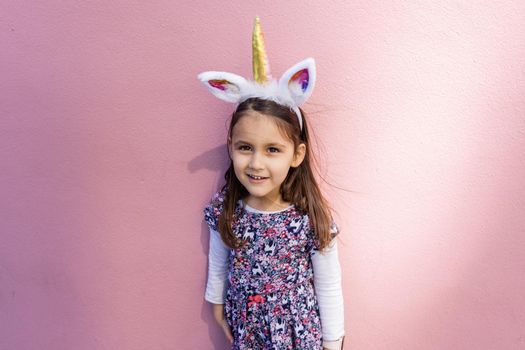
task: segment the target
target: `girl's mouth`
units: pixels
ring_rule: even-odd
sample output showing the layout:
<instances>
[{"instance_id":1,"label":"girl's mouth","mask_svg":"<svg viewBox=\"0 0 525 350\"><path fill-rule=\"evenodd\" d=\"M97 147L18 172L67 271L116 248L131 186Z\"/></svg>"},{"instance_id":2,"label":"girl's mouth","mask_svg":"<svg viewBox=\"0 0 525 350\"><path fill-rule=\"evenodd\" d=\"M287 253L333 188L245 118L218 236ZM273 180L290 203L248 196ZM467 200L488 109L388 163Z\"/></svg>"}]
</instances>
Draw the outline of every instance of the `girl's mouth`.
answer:
<instances>
[{"instance_id":1,"label":"girl's mouth","mask_svg":"<svg viewBox=\"0 0 525 350\"><path fill-rule=\"evenodd\" d=\"M247 175L249 178L251 182L260 182L268 178L269 177L256 176L251 174L247 174Z\"/></svg>"}]
</instances>

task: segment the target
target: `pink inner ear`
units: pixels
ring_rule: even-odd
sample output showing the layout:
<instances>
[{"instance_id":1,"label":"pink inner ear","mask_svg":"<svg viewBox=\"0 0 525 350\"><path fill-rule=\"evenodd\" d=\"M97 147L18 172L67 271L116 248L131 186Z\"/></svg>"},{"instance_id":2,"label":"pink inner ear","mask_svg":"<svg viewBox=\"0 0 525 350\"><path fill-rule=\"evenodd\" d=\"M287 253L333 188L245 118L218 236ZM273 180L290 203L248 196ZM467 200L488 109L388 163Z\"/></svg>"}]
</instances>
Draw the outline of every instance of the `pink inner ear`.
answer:
<instances>
[{"instance_id":1,"label":"pink inner ear","mask_svg":"<svg viewBox=\"0 0 525 350\"><path fill-rule=\"evenodd\" d=\"M221 90L224 91L227 89L227 85L230 84L229 81L225 80L209 80L208 82L210 86Z\"/></svg>"},{"instance_id":2,"label":"pink inner ear","mask_svg":"<svg viewBox=\"0 0 525 350\"><path fill-rule=\"evenodd\" d=\"M289 86L292 83L296 83L300 85L302 92L306 91L308 87L309 79L309 73L307 68L305 68L295 73L291 78L289 82Z\"/></svg>"}]
</instances>

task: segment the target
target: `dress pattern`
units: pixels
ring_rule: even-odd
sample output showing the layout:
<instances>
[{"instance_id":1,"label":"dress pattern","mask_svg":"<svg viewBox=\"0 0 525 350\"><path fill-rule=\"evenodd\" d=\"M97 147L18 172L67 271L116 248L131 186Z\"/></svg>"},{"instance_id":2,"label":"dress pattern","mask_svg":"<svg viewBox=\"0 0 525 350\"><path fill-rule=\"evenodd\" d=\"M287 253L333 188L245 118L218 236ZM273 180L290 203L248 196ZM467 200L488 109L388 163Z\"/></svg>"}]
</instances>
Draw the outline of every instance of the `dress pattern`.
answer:
<instances>
[{"instance_id":1,"label":"dress pattern","mask_svg":"<svg viewBox=\"0 0 525 350\"><path fill-rule=\"evenodd\" d=\"M278 350L285 349L318 350L322 349L322 332L318 305L314 289L311 255L316 253L317 244L309 224L308 215L301 212L293 205L281 211L276 212L260 213L246 210L240 201L236 207L233 223L233 233L248 242L242 248L230 249L228 279L229 285L226 293L225 308L225 317L232 331L234 339L231 350ZM217 230L218 218L222 210L224 192L217 192L210 203L204 210L205 220L211 229Z\"/></svg>"}]
</instances>

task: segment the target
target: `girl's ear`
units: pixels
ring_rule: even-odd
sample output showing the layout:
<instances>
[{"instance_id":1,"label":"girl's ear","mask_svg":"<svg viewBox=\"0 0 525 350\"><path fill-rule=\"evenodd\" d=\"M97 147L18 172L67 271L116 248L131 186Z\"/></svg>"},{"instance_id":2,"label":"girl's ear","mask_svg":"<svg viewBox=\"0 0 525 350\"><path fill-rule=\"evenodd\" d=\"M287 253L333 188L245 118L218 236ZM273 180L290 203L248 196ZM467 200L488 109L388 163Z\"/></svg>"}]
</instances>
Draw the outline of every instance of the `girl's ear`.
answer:
<instances>
[{"instance_id":1,"label":"girl's ear","mask_svg":"<svg viewBox=\"0 0 525 350\"><path fill-rule=\"evenodd\" d=\"M285 72L279 81L279 89L283 91L287 90L297 106L302 105L311 95L315 84L316 76L316 70L314 58L308 58L293 66Z\"/></svg>"},{"instance_id":2,"label":"girl's ear","mask_svg":"<svg viewBox=\"0 0 525 350\"><path fill-rule=\"evenodd\" d=\"M291 167L297 168L303 161L305 157L306 151L306 145L303 143L301 143L297 148L292 161Z\"/></svg>"},{"instance_id":3,"label":"girl's ear","mask_svg":"<svg viewBox=\"0 0 525 350\"><path fill-rule=\"evenodd\" d=\"M220 99L228 102L237 103L239 102L242 96L242 91L244 90L247 83L246 79L233 73L209 71L198 74L198 77L211 92L214 95Z\"/></svg>"}]
</instances>

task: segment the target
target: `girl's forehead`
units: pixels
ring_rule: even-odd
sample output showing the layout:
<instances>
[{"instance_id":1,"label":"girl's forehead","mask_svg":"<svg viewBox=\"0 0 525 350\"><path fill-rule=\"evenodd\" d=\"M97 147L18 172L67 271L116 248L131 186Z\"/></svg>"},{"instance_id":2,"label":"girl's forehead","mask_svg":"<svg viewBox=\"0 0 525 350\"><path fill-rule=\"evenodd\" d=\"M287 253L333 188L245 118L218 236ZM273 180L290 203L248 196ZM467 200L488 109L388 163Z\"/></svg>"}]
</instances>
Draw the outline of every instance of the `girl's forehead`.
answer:
<instances>
[{"instance_id":1,"label":"girl's forehead","mask_svg":"<svg viewBox=\"0 0 525 350\"><path fill-rule=\"evenodd\" d=\"M251 140L255 140L263 142L270 142L291 143L292 141L286 136L278 125L275 117L270 116L252 111L239 119L233 128L232 133L232 139L241 139L246 141Z\"/></svg>"}]
</instances>

